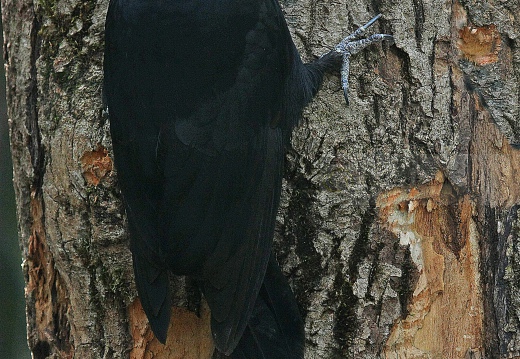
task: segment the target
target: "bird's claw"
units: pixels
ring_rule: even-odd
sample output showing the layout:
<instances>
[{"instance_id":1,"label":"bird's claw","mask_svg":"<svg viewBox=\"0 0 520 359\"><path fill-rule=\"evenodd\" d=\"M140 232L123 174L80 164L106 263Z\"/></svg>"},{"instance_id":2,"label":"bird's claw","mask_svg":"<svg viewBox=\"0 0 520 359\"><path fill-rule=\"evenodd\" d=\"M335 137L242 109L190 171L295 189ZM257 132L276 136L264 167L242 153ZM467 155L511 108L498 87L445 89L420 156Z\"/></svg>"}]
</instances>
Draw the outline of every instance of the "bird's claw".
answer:
<instances>
[{"instance_id":1,"label":"bird's claw","mask_svg":"<svg viewBox=\"0 0 520 359\"><path fill-rule=\"evenodd\" d=\"M348 80L349 72L349 66L350 56L359 52L368 46L374 43L381 42L386 40L393 41L393 37L391 35L383 34L375 34L365 38L360 38L370 26L374 24L382 15L378 14L364 25L360 27L354 32L342 40L334 49L334 51L342 55L343 60L341 71L341 80L343 91L347 105L349 104L348 95L348 88L349 84Z\"/></svg>"}]
</instances>

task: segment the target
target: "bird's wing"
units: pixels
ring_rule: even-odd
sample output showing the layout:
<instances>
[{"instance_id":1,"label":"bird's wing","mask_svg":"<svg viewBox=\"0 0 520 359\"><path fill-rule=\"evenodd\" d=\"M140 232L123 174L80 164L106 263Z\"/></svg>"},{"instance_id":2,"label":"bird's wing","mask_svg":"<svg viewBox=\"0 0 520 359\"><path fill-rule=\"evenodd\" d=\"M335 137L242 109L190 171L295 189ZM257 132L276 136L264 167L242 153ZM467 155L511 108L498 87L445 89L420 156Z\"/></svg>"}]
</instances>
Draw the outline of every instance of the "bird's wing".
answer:
<instances>
[{"instance_id":1,"label":"bird's wing","mask_svg":"<svg viewBox=\"0 0 520 359\"><path fill-rule=\"evenodd\" d=\"M283 16L276 2L267 0L205 2L201 1L156 1L112 0L107 18L105 62L105 93L110 118L116 167L129 218L137 288L157 338L165 340L169 311L163 308L169 305L166 270L198 277L212 312L212 326L216 346L228 354L236 346L246 326L262 283L269 256L281 185L284 137L278 125L291 48Z\"/></svg>"}]
</instances>

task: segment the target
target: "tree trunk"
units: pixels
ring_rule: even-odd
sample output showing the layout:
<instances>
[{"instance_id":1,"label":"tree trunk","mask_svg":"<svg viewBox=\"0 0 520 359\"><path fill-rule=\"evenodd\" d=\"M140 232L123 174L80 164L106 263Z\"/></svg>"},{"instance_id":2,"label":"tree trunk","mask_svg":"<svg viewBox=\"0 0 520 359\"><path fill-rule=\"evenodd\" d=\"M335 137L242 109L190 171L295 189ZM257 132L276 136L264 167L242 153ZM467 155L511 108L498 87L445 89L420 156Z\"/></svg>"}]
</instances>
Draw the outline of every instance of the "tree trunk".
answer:
<instances>
[{"instance_id":1,"label":"tree trunk","mask_svg":"<svg viewBox=\"0 0 520 359\"><path fill-rule=\"evenodd\" d=\"M295 41L303 57L310 60L331 48L344 36L379 12L384 16L372 30L395 35L395 45L377 45L351 59L350 107L345 106L337 76L328 76L318 97L308 108L287 157L283 196L278 218L275 250L296 295L306 322L306 358L520 358L520 183L517 179L520 173L520 1L353 1L301 0L282 3ZM123 208L113 167L108 122L102 111L101 94L104 22L108 1L48 0L2 0L8 101L20 239L23 250L29 345L34 358L211 358L213 350L208 322L209 312L192 282L173 277L175 307L167 346L161 346L153 338L136 295Z\"/></svg>"}]
</instances>

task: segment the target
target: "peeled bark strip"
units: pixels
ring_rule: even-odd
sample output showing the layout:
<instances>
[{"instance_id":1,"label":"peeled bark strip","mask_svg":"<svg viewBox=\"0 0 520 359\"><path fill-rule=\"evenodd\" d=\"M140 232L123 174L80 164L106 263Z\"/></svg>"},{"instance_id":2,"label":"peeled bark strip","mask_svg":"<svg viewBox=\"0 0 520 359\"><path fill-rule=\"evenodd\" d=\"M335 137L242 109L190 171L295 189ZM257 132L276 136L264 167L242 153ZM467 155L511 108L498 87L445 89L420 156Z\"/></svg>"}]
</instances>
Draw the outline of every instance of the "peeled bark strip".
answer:
<instances>
[{"instance_id":1,"label":"peeled bark strip","mask_svg":"<svg viewBox=\"0 0 520 359\"><path fill-rule=\"evenodd\" d=\"M306 321L306 358L520 358L520 181L520 45L520 1L508 1L393 1L282 1L288 24L303 57L310 59L332 48L340 39L381 11L383 15L372 31L394 34L395 45L379 44L351 59L350 106L346 108L337 75L328 77L318 98L309 107L288 153L281 209L278 218L275 251L295 292ZM19 230L25 272L29 345L35 358L114 358L209 357L212 351L208 323L209 314L194 282L172 277L173 303L171 342L163 348L152 337L136 296L124 214L112 161L108 119L102 113L101 94L104 20L108 1L50 0L2 0L7 88Z\"/></svg>"}]
</instances>

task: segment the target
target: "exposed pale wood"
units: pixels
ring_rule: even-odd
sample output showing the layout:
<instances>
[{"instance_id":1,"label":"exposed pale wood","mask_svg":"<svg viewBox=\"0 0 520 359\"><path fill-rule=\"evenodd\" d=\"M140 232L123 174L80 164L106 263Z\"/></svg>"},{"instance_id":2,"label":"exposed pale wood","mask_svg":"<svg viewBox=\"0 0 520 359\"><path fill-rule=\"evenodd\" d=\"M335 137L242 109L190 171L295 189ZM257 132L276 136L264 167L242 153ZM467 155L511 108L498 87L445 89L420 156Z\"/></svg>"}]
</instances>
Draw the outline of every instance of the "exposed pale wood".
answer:
<instances>
[{"instance_id":1,"label":"exposed pale wood","mask_svg":"<svg viewBox=\"0 0 520 359\"><path fill-rule=\"evenodd\" d=\"M132 350L130 353L130 359L205 359L211 358L214 350L210 328L210 312L208 306L204 303L201 307L200 317L194 313L185 308L179 307L174 307L172 311L170 326L168 334L168 338L165 345L162 345L154 336L149 326L143 309L137 298L129 307L129 324L133 342Z\"/></svg>"},{"instance_id":2,"label":"exposed pale wood","mask_svg":"<svg viewBox=\"0 0 520 359\"><path fill-rule=\"evenodd\" d=\"M425 185L414 187L407 191L393 190L380 196L377 203L383 220L391 231L399 238L400 244L408 246L414 263L419 273L408 308L408 315L395 323L385 347L385 358L447 358L484 357L485 353L482 347L482 336L484 320L479 268L480 257L478 232L473 218L474 206L468 194L459 198L442 174L438 173L435 179Z\"/></svg>"}]
</instances>

